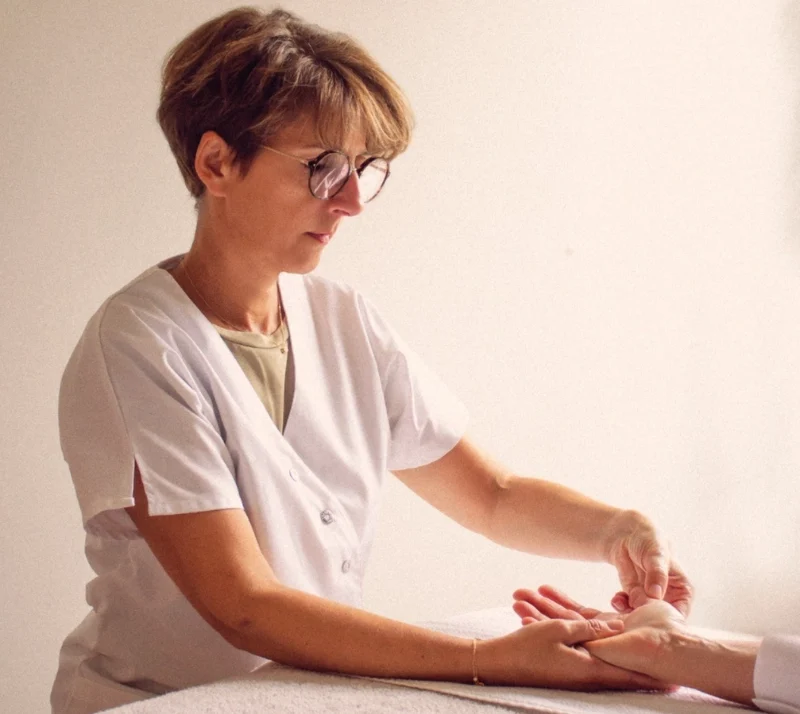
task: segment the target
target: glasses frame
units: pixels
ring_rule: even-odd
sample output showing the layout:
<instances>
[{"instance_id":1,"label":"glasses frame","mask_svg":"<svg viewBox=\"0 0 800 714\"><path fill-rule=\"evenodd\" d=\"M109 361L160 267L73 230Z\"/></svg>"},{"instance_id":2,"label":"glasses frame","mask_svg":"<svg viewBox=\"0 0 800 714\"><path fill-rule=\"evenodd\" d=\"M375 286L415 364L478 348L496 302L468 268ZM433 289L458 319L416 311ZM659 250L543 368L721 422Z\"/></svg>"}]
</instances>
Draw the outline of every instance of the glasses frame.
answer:
<instances>
[{"instance_id":1,"label":"glasses frame","mask_svg":"<svg viewBox=\"0 0 800 714\"><path fill-rule=\"evenodd\" d=\"M388 180L390 173L390 166L389 162L381 157L369 157L360 167L356 167L350 160L349 156L343 152L338 150L326 150L313 159L307 160L297 156L283 152L267 145L263 145L263 148L279 155L296 160L304 165L309 171L308 186L309 190L313 197L319 200L331 200L341 192L349 181L354 171L360 179L363 172L371 163L378 159L383 159L386 163L386 170L383 181L378 189L373 196L362 203L366 204L375 199L380 193ZM346 159L349 167L347 178L343 181L341 186L332 194L326 198L321 198L314 193L311 186L311 181L314 170L323 159L332 154L340 154Z\"/></svg>"}]
</instances>

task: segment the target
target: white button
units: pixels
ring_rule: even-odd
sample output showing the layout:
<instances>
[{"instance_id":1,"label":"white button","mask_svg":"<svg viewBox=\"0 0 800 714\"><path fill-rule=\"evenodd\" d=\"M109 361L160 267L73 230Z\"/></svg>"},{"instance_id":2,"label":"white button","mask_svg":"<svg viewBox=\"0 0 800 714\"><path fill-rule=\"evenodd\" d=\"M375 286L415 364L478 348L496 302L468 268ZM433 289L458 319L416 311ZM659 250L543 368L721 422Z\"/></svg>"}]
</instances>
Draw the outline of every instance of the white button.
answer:
<instances>
[{"instance_id":1,"label":"white button","mask_svg":"<svg viewBox=\"0 0 800 714\"><path fill-rule=\"evenodd\" d=\"M289 474L290 478L294 481L298 481L298 477L299 478L297 473L294 469L290 468L289 470Z\"/></svg>"},{"instance_id":2,"label":"white button","mask_svg":"<svg viewBox=\"0 0 800 714\"><path fill-rule=\"evenodd\" d=\"M347 574L351 568L351 564L349 560L344 560L341 567L342 573Z\"/></svg>"},{"instance_id":3,"label":"white button","mask_svg":"<svg viewBox=\"0 0 800 714\"><path fill-rule=\"evenodd\" d=\"M332 523L334 521L334 517L331 511L326 509L320 513L320 517L323 523L327 525Z\"/></svg>"}]
</instances>

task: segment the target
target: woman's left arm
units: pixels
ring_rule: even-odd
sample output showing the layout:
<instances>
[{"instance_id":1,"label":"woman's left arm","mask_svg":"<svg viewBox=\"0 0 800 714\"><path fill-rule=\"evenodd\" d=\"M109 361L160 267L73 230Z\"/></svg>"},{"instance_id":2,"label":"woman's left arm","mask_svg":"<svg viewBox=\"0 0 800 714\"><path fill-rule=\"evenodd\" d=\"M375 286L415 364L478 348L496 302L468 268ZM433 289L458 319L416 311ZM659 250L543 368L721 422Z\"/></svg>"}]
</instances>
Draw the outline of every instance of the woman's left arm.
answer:
<instances>
[{"instance_id":1,"label":"woman's left arm","mask_svg":"<svg viewBox=\"0 0 800 714\"><path fill-rule=\"evenodd\" d=\"M494 461L465 437L452 450L435 462L420 467L394 472L399 479L422 498L455 521L503 546L544 556L608 562L617 568L623 590L612 602L620 611L627 611L646 601L647 597L664 598L685 614L688 610L692 594L691 586L679 567L670 557L668 545L648 519L636 511L619 509L594 500L566 487L548 481L516 475Z\"/></svg>"}]
</instances>

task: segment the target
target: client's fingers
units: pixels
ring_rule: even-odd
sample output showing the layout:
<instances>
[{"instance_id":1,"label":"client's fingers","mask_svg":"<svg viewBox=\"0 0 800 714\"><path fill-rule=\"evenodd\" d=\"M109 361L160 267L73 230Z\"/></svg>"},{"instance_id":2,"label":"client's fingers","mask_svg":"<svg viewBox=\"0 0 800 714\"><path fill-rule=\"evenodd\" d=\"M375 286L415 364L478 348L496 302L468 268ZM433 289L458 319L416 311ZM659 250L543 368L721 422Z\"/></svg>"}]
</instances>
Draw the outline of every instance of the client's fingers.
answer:
<instances>
[{"instance_id":1,"label":"client's fingers","mask_svg":"<svg viewBox=\"0 0 800 714\"><path fill-rule=\"evenodd\" d=\"M531 596L535 591L528 588L519 588L513 592L512 597L516 600L529 600Z\"/></svg>"},{"instance_id":2,"label":"client's fingers","mask_svg":"<svg viewBox=\"0 0 800 714\"><path fill-rule=\"evenodd\" d=\"M521 618L530 618L536 621L549 619L540 612L532 603L526 601L516 600L512 606L515 613Z\"/></svg>"},{"instance_id":3,"label":"client's fingers","mask_svg":"<svg viewBox=\"0 0 800 714\"><path fill-rule=\"evenodd\" d=\"M582 620L589 619L573 609L566 607L555 601L539 593L531 593L531 598L530 602L536 609L547 617L556 619L575 620Z\"/></svg>"},{"instance_id":4,"label":"client's fingers","mask_svg":"<svg viewBox=\"0 0 800 714\"><path fill-rule=\"evenodd\" d=\"M594 608L583 606L563 592L552 586L548 585L539 586L538 593L553 602L565 608L573 611L588 619L594 618L602 612Z\"/></svg>"}]
</instances>

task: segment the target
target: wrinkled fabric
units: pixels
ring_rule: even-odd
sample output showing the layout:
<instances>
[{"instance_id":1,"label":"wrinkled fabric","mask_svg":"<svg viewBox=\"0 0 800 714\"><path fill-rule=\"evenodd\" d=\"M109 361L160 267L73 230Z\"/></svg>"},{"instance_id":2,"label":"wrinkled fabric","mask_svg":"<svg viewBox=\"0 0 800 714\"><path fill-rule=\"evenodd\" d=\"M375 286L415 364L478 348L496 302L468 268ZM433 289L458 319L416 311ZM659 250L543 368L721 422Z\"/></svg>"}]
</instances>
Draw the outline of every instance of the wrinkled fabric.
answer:
<instances>
[{"instance_id":1,"label":"wrinkled fabric","mask_svg":"<svg viewBox=\"0 0 800 714\"><path fill-rule=\"evenodd\" d=\"M453 448L466 430L467 411L360 294L348 286L316 276L280 275L279 283L293 348L296 394L282 435L219 334L166 271L179 260L175 257L147 271L109 299L90 320L68 364L61 385L59 411L62 450L74 483L86 532L86 555L97 576L87 585L87 601L93 610L64 643L52 699L55 712L67 711L71 691L90 701L94 685L101 703L100 684L108 683L119 696L159 694L254 670L265 660L232 647L197 614L159 564L124 510L133 504L133 466L138 464L152 516L232 508L245 509L261 549L279 580L285 585L356 607L362 604L362 580L374 534L383 480L387 470L411 468L435 461Z\"/></svg>"}]
</instances>

